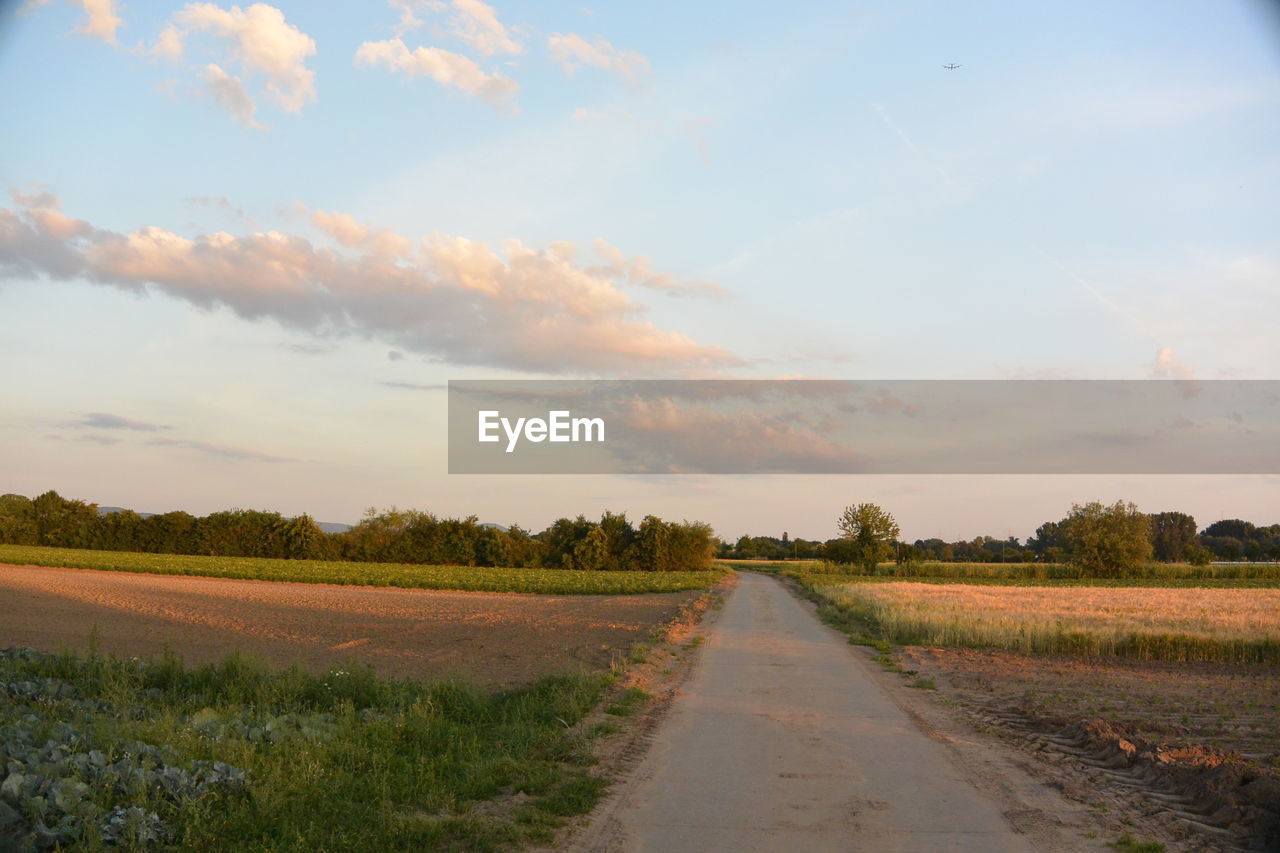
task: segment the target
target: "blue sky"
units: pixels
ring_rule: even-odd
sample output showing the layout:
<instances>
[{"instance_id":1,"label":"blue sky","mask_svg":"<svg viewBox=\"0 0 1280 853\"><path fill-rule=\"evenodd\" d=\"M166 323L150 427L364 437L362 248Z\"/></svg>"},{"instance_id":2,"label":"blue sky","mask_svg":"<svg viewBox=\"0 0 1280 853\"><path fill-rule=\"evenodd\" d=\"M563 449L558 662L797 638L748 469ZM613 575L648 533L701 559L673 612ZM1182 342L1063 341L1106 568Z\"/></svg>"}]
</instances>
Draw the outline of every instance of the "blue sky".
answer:
<instances>
[{"instance_id":1,"label":"blue sky","mask_svg":"<svg viewBox=\"0 0 1280 853\"><path fill-rule=\"evenodd\" d=\"M1227 514L1270 523L1280 517L1277 478L451 477L445 475L443 383L451 378L671 376L887 378L1280 378L1280 206L1280 22L1267 2L733 4L373 3L190 4L53 1L5 5L0 16L0 297L5 489L30 494L49 488L106 504L203 512L238 504L352 521L365 506L395 504L539 526L559 514L619 509L709 520L726 536L752 530L827 537L844 503L876 499L898 515L908 536L1028 533L1078 500L1131 498L1147 509L1184 508L1205 522Z\"/></svg>"}]
</instances>

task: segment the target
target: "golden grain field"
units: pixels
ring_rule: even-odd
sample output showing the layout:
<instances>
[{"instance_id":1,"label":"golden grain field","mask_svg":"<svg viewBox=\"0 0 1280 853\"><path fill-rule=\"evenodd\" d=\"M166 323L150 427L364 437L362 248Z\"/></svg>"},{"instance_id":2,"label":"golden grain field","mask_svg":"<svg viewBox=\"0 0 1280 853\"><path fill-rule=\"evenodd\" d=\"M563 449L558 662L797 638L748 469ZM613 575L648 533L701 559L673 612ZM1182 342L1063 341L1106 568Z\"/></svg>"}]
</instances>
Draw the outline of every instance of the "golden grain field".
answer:
<instances>
[{"instance_id":1,"label":"golden grain field","mask_svg":"<svg viewBox=\"0 0 1280 853\"><path fill-rule=\"evenodd\" d=\"M993 647L1025 652L1056 652L1169 660L1280 661L1280 589L1218 589L1130 587L1034 587L896 582L870 584L854 582L813 587L826 600L873 623L892 642L919 645Z\"/></svg>"}]
</instances>

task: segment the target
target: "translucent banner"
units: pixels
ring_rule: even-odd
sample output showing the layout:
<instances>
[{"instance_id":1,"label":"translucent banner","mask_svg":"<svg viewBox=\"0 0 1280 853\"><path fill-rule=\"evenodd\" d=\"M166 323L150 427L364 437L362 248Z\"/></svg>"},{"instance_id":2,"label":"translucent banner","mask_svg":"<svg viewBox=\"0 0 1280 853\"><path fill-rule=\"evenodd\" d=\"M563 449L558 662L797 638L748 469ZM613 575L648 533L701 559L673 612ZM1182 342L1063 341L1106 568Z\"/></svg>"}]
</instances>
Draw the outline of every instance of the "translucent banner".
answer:
<instances>
[{"instance_id":1,"label":"translucent banner","mask_svg":"<svg viewBox=\"0 0 1280 853\"><path fill-rule=\"evenodd\" d=\"M817 380L470 380L449 382L449 473L596 474L930 474L1280 474L1280 381L1262 380L907 380L873 381Z\"/></svg>"}]
</instances>

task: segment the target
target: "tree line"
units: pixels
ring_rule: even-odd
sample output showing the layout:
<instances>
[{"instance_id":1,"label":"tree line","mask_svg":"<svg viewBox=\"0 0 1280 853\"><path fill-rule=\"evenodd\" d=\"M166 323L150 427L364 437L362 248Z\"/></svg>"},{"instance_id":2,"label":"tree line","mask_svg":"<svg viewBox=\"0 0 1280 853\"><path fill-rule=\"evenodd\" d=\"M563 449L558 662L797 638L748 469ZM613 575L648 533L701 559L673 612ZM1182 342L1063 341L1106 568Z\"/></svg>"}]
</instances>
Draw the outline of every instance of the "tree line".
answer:
<instances>
[{"instance_id":1,"label":"tree line","mask_svg":"<svg viewBox=\"0 0 1280 853\"><path fill-rule=\"evenodd\" d=\"M1128 530L1130 541L1147 540L1149 552L1138 543L1137 547L1147 561L1204 564L1213 561L1246 561L1280 560L1280 523L1262 527L1239 519L1221 520L1199 531L1194 516L1174 511L1146 514L1121 502L1123 510L1097 503L1075 506L1067 518L1044 523L1024 542L1015 537L978 536L973 539L949 542L940 538L920 539L910 542L899 540L896 533L885 543L888 547L884 559L901 563L918 562L1071 562L1075 553L1071 518L1082 513L1092 520L1111 519L1118 528ZM722 559L795 560L823 560L843 564L853 563L849 553L849 537L845 535L823 541L792 538L785 531L781 538L769 536L742 536L734 543L721 543L718 554ZM1082 521L1073 522L1078 530Z\"/></svg>"},{"instance_id":2,"label":"tree line","mask_svg":"<svg viewBox=\"0 0 1280 853\"><path fill-rule=\"evenodd\" d=\"M11 494L0 496L0 543L156 553L504 567L678 571L710 568L717 544L710 526L699 522L670 522L649 514L636 526L622 513L605 512L599 520L560 518L540 533L479 523L477 517L443 518L420 510L369 510L357 525L343 532L327 533L308 515L287 518L276 512L234 509L199 517L180 511L144 516L130 510L100 514L96 504L61 497L51 490L34 498Z\"/></svg>"}]
</instances>

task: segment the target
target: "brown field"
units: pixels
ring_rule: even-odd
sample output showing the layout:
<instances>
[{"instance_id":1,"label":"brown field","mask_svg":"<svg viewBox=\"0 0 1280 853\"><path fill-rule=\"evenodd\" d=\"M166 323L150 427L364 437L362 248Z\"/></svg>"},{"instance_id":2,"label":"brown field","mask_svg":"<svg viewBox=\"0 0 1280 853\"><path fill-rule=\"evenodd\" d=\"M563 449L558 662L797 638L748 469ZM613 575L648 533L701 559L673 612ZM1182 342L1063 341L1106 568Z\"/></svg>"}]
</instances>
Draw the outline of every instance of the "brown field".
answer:
<instances>
[{"instance_id":1,"label":"brown field","mask_svg":"<svg viewBox=\"0 0 1280 853\"><path fill-rule=\"evenodd\" d=\"M993 649L907 647L900 652L901 665L936 687L938 697L979 728L995 731L1042 760L1035 762L1046 783L1097 809L1100 822L1120 814L1133 830L1168 843L1170 850L1280 849L1280 669L1273 665L1104 659L1057 655L1028 655Z\"/></svg>"},{"instance_id":2,"label":"brown field","mask_svg":"<svg viewBox=\"0 0 1280 853\"><path fill-rule=\"evenodd\" d=\"M640 595L585 595L563 596L361 587L138 574L0 564L0 646L25 646L47 651L84 650L94 632L100 650L126 656L150 657L171 648L191 664L218 660L235 649L283 666L296 662L315 670L358 660L384 675L424 678L459 676L483 685L510 686L564 670L605 668L635 642L648 640L653 630L700 596L698 591Z\"/></svg>"}]
</instances>

